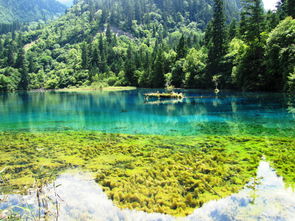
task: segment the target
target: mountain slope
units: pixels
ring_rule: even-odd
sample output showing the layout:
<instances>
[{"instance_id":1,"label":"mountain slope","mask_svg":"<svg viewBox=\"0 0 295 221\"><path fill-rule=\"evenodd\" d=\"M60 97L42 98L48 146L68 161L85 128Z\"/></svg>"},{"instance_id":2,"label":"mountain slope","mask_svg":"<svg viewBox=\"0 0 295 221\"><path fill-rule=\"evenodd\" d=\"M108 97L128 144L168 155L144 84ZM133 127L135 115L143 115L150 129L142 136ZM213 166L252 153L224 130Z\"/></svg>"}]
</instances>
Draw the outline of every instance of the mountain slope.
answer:
<instances>
[{"instance_id":1,"label":"mountain slope","mask_svg":"<svg viewBox=\"0 0 295 221\"><path fill-rule=\"evenodd\" d=\"M136 20L137 24L144 24L156 21L169 28L173 27L177 27L181 24L185 23L186 25L192 22L196 22L199 28L205 28L207 23L211 20L213 11L212 9L214 2L213 0L136 0L138 1L130 0L85 0L83 5L88 5L88 10L92 19L100 9L103 15L101 15L103 22L107 21L112 24L119 26L125 29L131 29L132 21ZM240 0L224 0L225 9L225 13L227 16L227 20L231 20L234 17L238 17L240 6Z\"/></svg>"},{"instance_id":2,"label":"mountain slope","mask_svg":"<svg viewBox=\"0 0 295 221\"><path fill-rule=\"evenodd\" d=\"M191 77L187 76L186 86L191 88L195 73L203 74L206 57L206 49L201 49L204 39L204 31L212 16L213 0L94 0L78 0L74 6L67 10L67 13L41 29L23 33L18 47L25 45L27 64L15 65L22 57L23 51L15 51L14 54L8 50L3 52L2 67L0 58L0 69L7 67L6 63L13 67L23 66L28 73L28 87L32 89L39 88L62 88L70 86L79 86L96 82L106 82L110 85L132 85L146 87L163 87L167 80L164 75L169 73L176 76L183 64L188 68L193 65L183 63L185 56L197 57L200 61L199 67L191 71ZM226 0L226 14L229 21L238 14L239 10L238 6L239 1ZM13 50L15 43L9 46L10 43L3 38L2 43L3 47ZM172 82L179 82L176 84L183 84L177 79L171 79ZM200 51L189 51L190 48L196 48ZM13 70L3 70L3 73L13 72ZM175 64L176 60L180 62Z\"/></svg>"},{"instance_id":3,"label":"mountain slope","mask_svg":"<svg viewBox=\"0 0 295 221\"><path fill-rule=\"evenodd\" d=\"M0 23L11 23L15 21L25 22L36 21L40 19L49 19L53 17L58 14L64 13L66 6L55 0L0 0Z\"/></svg>"}]
</instances>

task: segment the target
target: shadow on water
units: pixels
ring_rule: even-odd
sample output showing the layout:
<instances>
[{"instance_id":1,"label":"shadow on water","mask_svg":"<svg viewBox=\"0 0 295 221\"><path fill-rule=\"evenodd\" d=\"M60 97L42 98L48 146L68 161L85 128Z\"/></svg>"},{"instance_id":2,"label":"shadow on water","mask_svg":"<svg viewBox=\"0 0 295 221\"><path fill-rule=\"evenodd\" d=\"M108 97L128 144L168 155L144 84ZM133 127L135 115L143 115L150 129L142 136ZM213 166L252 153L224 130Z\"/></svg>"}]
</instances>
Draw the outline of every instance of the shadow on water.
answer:
<instances>
[{"instance_id":1,"label":"shadow on water","mask_svg":"<svg viewBox=\"0 0 295 221\"><path fill-rule=\"evenodd\" d=\"M290 220L294 219L295 209L295 192L291 189L286 188L282 178L278 176L266 161L261 161L257 173L257 178L252 181L242 190L238 193L222 199L205 203L202 208L197 209L190 215L186 217L176 219L185 221L196 220L204 221L217 220ZM78 220L118 220L165 221L176 220L174 216L156 213L147 213L139 211L118 208L113 203L89 175L84 173L70 171L58 177L54 184L49 185L44 188L44 194L48 200L46 204L46 208L42 207L42 216L46 216L50 219L56 219L57 214L60 221L73 219ZM2 218L11 211L15 211L25 216L28 211L22 207L30 208L30 216L34 215L38 217L38 199L34 191L27 195L9 195L4 202L0 203L0 209L5 211L2 214ZM21 207L14 208L15 204Z\"/></svg>"}]
</instances>

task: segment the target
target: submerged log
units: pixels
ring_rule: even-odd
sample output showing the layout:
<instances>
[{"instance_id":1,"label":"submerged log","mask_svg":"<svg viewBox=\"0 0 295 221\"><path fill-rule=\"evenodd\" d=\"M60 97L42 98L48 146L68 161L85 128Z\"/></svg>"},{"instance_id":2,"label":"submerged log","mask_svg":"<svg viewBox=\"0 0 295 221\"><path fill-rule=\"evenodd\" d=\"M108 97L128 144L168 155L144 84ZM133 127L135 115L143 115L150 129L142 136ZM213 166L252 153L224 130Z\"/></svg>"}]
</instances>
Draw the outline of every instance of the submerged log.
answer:
<instances>
[{"instance_id":1,"label":"submerged log","mask_svg":"<svg viewBox=\"0 0 295 221\"><path fill-rule=\"evenodd\" d=\"M162 93L156 92L158 93L150 93L144 94L145 98L180 98L178 99L184 98L184 95L181 93L177 93L173 92L169 93Z\"/></svg>"}]
</instances>

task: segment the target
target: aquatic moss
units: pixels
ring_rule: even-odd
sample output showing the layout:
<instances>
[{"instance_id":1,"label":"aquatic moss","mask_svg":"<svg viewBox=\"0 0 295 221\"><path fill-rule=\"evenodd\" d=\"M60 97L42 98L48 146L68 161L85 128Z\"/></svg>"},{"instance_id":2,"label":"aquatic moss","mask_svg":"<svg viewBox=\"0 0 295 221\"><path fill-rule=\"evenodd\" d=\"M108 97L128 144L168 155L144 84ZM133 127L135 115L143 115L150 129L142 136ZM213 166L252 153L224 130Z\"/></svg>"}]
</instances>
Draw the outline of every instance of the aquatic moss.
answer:
<instances>
[{"instance_id":1,"label":"aquatic moss","mask_svg":"<svg viewBox=\"0 0 295 221\"><path fill-rule=\"evenodd\" d=\"M45 183L51 182L66 169L75 168L92 172L95 179L118 207L141 210L148 212L159 212L179 216L189 215L196 208L211 200L227 196L242 189L249 180L256 175L256 170L261 157L265 156L283 177L288 184L293 185L295 181L295 169L294 165L295 139L289 138L242 136L238 137L228 136L201 136L197 137L169 136L155 136L107 134L92 132L66 132L27 133L23 132L0 132L0 171L5 168L3 174L4 180L1 185L1 192L6 194L19 192L24 193L38 181Z\"/></svg>"},{"instance_id":2,"label":"aquatic moss","mask_svg":"<svg viewBox=\"0 0 295 221\"><path fill-rule=\"evenodd\" d=\"M198 123L194 124L193 130L195 130L195 134L215 135L230 136L256 136L286 137L295 138L295 131L293 128L295 121L289 122L292 126L288 126L280 128L278 125L272 127L268 127L267 125L259 123L255 124L256 123L247 123L237 119L237 122L210 122Z\"/></svg>"}]
</instances>

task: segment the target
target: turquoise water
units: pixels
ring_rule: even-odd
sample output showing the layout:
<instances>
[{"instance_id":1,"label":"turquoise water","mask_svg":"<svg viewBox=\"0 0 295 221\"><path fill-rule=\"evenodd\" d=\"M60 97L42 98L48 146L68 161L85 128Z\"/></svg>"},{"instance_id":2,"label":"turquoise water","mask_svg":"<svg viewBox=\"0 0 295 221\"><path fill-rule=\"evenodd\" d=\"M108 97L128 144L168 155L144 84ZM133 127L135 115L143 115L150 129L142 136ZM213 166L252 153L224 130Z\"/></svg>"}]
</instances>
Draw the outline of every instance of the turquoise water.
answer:
<instances>
[{"instance_id":1,"label":"turquoise water","mask_svg":"<svg viewBox=\"0 0 295 221\"><path fill-rule=\"evenodd\" d=\"M24 92L0 94L0 131L40 131L91 130L109 133L144 134L181 135L246 135L292 137L288 142L295 139L295 101L294 97L283 94L223 92L217 97L211 91L193 90L182 91L186 98L179 100L161 100L155 99L145 100L144 94L153 90L141 90L114 92ZM50 211L49 216L53 217L57 216L62 220L82 220L86 217L95 220L144 220L148 221L205 220L293 220L295 208L294 203L294 190L278 176L269 163L263 160L259 165L257 176L258 184L253 186L251 182L238 192L225 198L208 202L186 217L177 219L170 215L117 208L97 184L98 181L80 171L81 174L63 173L51 184L45 185L43 193L49 204L40 210L36 193L33 189L26 194L21 195L13 191L7 195L3 195L0 185L0 221L10 210L22 215L37 215ZM7 164L6 151L0 158L0 184L6 181L1 176L11 177L15 173L19 173L20 177L24 176L23 169L32 174L37 173L34 168L35 161L31 163L26 162L26 154L33 154L29 149L21 150L21 154L15 164ZM293 177L293 169L290 165L290 159L283 155L272 159L277 160L283 164L277 168L282 168L289 166L287 170L277 170L283 175ZM37 154L45 148L36 148ZM18 206L24 206L30 210L23 210ZM121 167L120 161L114 168ZM56 203L60 206L57 214ZM284 138L280 147L284 148ZM287 163L283 165L285 158ZM44 156L48 157L45 151Z\"/></svg>"},{"instance_id":2,"label":"turquoise water","mask_svg":"<svg viewBox=\"0 0 295 221\"><path fill-rule=\"evenodd\" d=\"M139 90L112 92L24 92L5 94L0 94L0 130L26 130L30 131L41 130L93 130L111 133L179 135L222 134L251 134L258 135L262 133L268 135L272 134L277 135L294 136L295 120L295 98L282 94L254 93L244 93L224 92L216 97L211 91L191 90L183 91L186 97L181 100L153 100L145 101L144 94L153 90Z\"/></svg>"}]
</instances>

